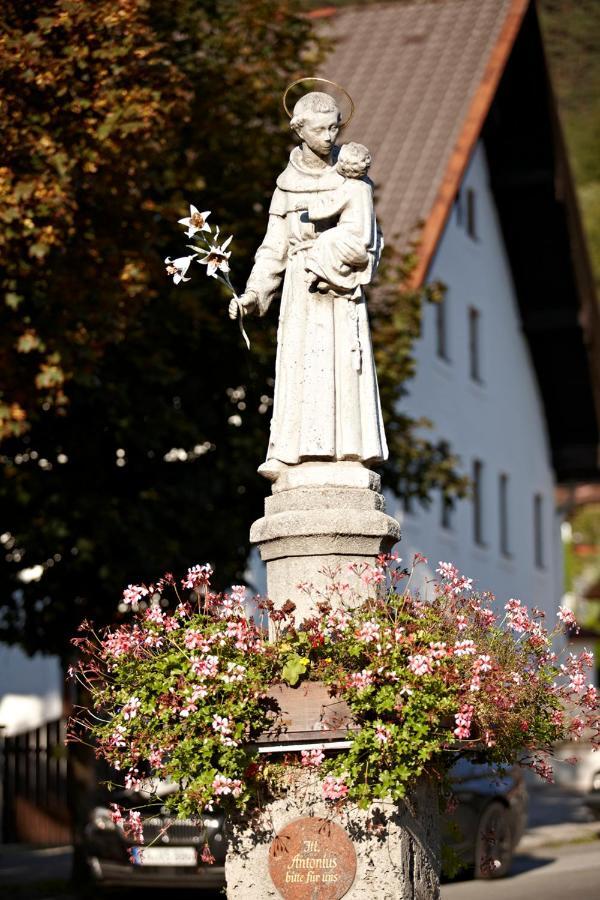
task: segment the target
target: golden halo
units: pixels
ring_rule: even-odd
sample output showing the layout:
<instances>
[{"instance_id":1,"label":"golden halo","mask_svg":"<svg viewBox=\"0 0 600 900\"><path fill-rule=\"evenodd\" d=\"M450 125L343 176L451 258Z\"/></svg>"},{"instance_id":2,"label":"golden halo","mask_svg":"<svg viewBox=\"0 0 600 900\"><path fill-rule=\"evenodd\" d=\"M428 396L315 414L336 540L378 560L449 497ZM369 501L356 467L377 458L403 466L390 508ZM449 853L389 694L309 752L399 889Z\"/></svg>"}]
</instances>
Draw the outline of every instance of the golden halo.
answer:
<instances>
[{"instance_id":1,"label":"golden halo","mask_svg":"<svg viewBox=\"0 0 600 900\"><path fill-rule=\"evenodd\" d=\"M286 102L290 90L300 84L308 81L325 83L334 86L344 94L350 103L350 113L345 121L340 122L340 127L346 126L351 120L355 111L355 105L349 93L340 85L333 81L327 79L316 77L304 77L295 81L287 87L284 93L282 101L284 109L289 118L292 118L292 113L289 109Z\"/></svg>"}]
</instances>

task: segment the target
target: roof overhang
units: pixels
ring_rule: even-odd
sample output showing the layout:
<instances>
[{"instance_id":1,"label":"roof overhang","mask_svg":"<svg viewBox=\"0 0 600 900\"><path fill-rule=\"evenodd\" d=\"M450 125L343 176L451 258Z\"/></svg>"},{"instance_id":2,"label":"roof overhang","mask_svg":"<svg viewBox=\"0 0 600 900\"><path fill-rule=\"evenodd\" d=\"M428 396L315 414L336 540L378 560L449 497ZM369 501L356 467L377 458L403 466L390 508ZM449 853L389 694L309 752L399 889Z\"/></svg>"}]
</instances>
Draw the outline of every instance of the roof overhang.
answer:
<instances>
[{"instance_id":1,"label":"roof overhang","mask_svg":"<svg viewBox=\"0 0 600 900\"><path fill-rule=\"evenodd\" d=\"M600 481L598 449L600 413L600 313L571 171L555 104L536 11L533 2L524 16L482 128L491 181L520 308L523 331L528 342L545 409L555 472L559 482Z\"/></svg>"}]
</instances>

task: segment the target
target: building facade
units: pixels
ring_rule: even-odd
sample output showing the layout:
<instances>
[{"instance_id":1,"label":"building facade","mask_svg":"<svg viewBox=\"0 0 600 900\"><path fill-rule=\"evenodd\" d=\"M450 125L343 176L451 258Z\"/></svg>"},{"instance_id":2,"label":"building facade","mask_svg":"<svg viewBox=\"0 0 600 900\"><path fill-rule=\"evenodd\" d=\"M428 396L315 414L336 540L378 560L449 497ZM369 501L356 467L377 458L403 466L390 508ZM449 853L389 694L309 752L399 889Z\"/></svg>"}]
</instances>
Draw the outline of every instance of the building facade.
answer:
<instances>
[{"instance_id":1,"label":"building facade","mask_svg":"<svg viewBox=\"0 0 600 900\"><path fill-rule=\"evenodd\" d=\"M400 411L432 421L434 437L459 457L461 471L471 479L471 496L450 507L435 495L427 509L415 503L407 508L390 496L387 510L401 521L403 535L398 551L408 565L417 550L430 560L419 581L424 585L440 560L452 561L483 590L491 590L502 604L514 596L553 615L563 594L560 512L555 503L555 486L598 480L598 423L600 415L600 316L567 156L557 115L535 5L531 0L428 0L323 11L323 30L335 43L322 74L343 85L356 102L356 114L342 139L363 141L373 152L372 178L377 186L378 213L387 240L398 248L419 229L420 239L414 285L440 280L447 288L444 302L424 309L422 334L416 345L416 378L407 384Z\"/></svg>"},{"instance_id":2,"label":"building facade","mask_svg":"<svg viewBox=\"0 0 600 900\"><path fill-rule=\"evenodd\" d=\"M477 142L440 241L428 277L446 285L445 298L440 305L428 304L424 312L422 334L416 345L416 377L408 384L409 395L402 401L403 411L433 421L435 440L445 441L459 457L461 470L472 479L471 496L451 507L436 495L428 508L413 504L407 509L390 496L387 507L401 521L403 536L399 551L405 562L417 551L427 556L431 575L439 559L453 562L482 589L493 591L501 602L513 596L553 613L562 594L562 569L559 518L554 501L555 476L543 403L527 340L524 335L513 279L491 186L485 148L481 141Z\"/></svg>"}]
</instances>

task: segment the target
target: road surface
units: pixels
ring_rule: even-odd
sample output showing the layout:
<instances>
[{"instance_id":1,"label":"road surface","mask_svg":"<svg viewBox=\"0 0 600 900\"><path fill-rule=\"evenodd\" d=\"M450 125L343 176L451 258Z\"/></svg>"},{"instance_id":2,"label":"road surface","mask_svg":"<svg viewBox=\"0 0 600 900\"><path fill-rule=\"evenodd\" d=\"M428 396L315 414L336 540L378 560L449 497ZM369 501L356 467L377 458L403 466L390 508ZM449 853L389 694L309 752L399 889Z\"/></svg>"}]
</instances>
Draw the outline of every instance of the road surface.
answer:
<instances>
[{"instance_id":1,"label":"road surface","mask_svg":"<svg viewBox=\"0 0 600 900\"><path fill-rule=\"evenodd\" d=\"M593 900L600 897L600 841L592 841L588 843L540 848L526 855L517 854L510 873L506 878L489 881L459 881L442 886L442 900L566 900Z\"/></svg>"}]
</instances>

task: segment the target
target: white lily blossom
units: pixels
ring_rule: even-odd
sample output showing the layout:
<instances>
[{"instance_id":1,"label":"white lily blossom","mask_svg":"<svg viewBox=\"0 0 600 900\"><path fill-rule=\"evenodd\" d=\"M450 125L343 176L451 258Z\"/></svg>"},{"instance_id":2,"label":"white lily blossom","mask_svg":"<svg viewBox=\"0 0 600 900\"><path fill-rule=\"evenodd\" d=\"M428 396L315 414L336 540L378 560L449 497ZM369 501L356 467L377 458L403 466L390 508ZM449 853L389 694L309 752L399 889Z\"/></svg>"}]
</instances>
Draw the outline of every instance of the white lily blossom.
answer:
<instances>
[{"instance_id":1,"label":"white lily blossom","mask_svg":"<svg viewBox=\"0 0 600 900\"><path fill-rule=\"evenodd\" d=\"M220 230L219 225L214 225L214 230L206 221L211 214L209 210L201 212L194 205L190 204L190 215L177 221L187 228L186 233L187 238L194 237L198 244L188 244L188 248L193 251L192 255L173 259L168 256L165 260L167 275L172 276L175 285L192 280L187 275L190 264L195 258L198 263L206 266L206 273L224 284L232 296L229 307L231 319L231 309L236 308L240 331L247 348L250 349L250 341L244 327L245 308L242 304L230 279L230 271L229 260L232 254L227 249L232 240L232 235L221 243Z\"/></svg>"},{"instance_id":2,"label":"white lily blossom","mask_svg":"<svg viewBox=\"0 0 600 900\"><path fill-rule=\"evenodd\" d=\"M215 243L211 245L203 259L199 258L196 262L207 266L207 276L216 277L218 270L225 273L229 272L229 265L228 261L232 251L225 252L232 239L232 235L220 246Z\"/></svg>"},{"instance_id":3,"label":"white lily blossom","mask_svg":"<svg viewBox=\"0 0 600 900\"><path fill-rule=\"evenodd\" d=\"M187 227L186 236L190 238L199 231L211 233L211 227L206 221L212 212L206 211L200 212L194 205L190 204L190 215L179 220L178 223Z\"/></svg>"},{"instance_id":4,"label":"white lily blossom","mask_svg":"<svg viewBox=\"0 0 600 900\"><path fill-rule=\"evenodd\" d=\"M197 255L196 253L188 256L177 258L173 260L169 257L165 258L166 270L168 275L173 276L173 281L175 285L184 282L190 281L191 279L185 277L191 263Z\"/></svg>"}]
</instances>

